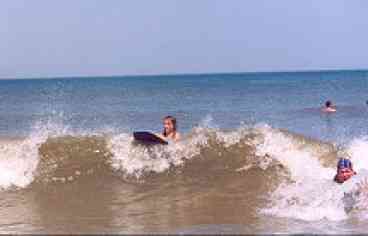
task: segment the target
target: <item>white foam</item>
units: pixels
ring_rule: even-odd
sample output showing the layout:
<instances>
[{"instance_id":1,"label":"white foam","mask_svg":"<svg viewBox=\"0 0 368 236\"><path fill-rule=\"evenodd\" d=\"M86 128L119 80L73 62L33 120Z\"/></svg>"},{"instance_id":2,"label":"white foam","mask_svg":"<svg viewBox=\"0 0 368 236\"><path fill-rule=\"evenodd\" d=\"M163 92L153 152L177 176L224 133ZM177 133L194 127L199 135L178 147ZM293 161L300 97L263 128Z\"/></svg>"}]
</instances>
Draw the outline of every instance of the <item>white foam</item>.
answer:
<instances>
[{"instance_id":1,"label":"white foam","mask_svg":"<svg viewBox=\"0 0 368 236\"><path fill-rule=\"evenodd\" d=\"M133 139L131 135L125 133L113 136L109 141L109 150L111 150L113 154L112 162L111 164L114 169L122 171L130 175L134 175L139 178L143 173L151 171L158 173L168 170L169 167L174 166L179 166L184 164L185 160L191 159L199 155L202 148L210 146L209 141L210 138L218 144L223 145L225 148L235 144L239 143L242 137L249 133L249 127L243 126L238 129L231 132L224 132L219 130L210 115L201 121L200 125L192 129L190 133L184 136L180 142L175 143L165 146L156 146L149 149L132 145Z\"/></svg>"},{"instance_id":2,"label":"white foam","mask_svg":"<svg viewBox=\"0 0 368 236\"><path fill-rule=\"evenodd\" d=\"M269 208L261 210L264 213L274 215L281 217L291 217L293 218L311 221L315 221L323 219L334 220L344 220L347 216L344 209L344 204L342 200L344 195L343 191L341 191L340 187L330 181L314 181L314 183L301 183L285 184L284 186L280 186L272 195L272 197L278 197L274 203L275 205Z\"/></svg>"},{"instance_id":3,"label":"white foam","mask_svg":"<svg viewBox=\"0 0 368 236\"><path fill-rule=\"evenodd\" d=\"M316 156L313 156L313 152L306 147L301 149L299 144L298 146L297 140L290 137L288 137L278 130L273 129L266 125L258 128L258 129L262 134L264 138L256 143L257 152L255 153L259 156L263 156L268 153L273 158L277 159L282 164L288 168L291 174L291 178L296 181L302 182L313 179L328 180L334 173L334 169L323 167Z\"/></svg>"},{"instance_id":4,"label":"white foam","mask_svg":"<svg viewBox=\"0 0 368 236\"><path fill-rule=\"evenodd\" d=\"M0 187L6 189L12 186L19 187L24 187L31 183L33 179L33 172L38 164L37 151L33 146L33 142L29 139L22 141L5 141L1 142L0 147Z\"/></svg>"},{"instance_id":5,"label":"white foam","mask_svg":"<svg viewBox=\"0 0 368 236\"><path fill-rule=\"evenodd\" d=\"M135 175L138 179L144 172L154 172L159 173L167 170L171 166L178 166L183 164L185 159L189 159L199 154L201 146L207 145L207 137L202 133L200 132L190 138L186 138L179 142L164 146L159 145L152 147L149 149L142 147L136 146L132 144L133 139L131 135L123 134L113 136L109 141L109 149L112 151L113 155L111 166L116 170L120 170L129 175Z\"/></svg>"},{"instance_id":6,"label":"white foam","mask_svg":"<svg viewBox=\"0 0 368 236\"><path fill-rule=\"evenodd\" d=\"M63 135L67 133L68 128L59 123L55 123L50 120L45 122L38 122L34 125L30 134L26 138L20 139L0 140L0 189L7 189L12 187L23 188L29 185L34 180L34 171L36 170L39 159L39 154L38 150L42 143L44 143L48 137L53 136Z\"/></svg>"},{"instance_id":7,"label":"white foam","mask_svg":"<svg viewBox=\"0 0 368 236\"><path fill-rule=\"evenodd\" d=\"M342 199L344 195L344 191L350 191L344 183L344 187L333 182L333 178L335 173L335 169L323 167L319 161L315 151L310 150L307 146L298 145L297 140L287 136L281 132L273 129L268 126L263 126L258 128L265 138L258 141L257 148L257 155L262 156L268 154L289 169L291 181L287 181L279 186L277 190L271 194L270 198L272 201L271 207L261 210L261 212L281 217L290 217L309 221L325 219L332 220L341 220L347 217L344 207L344 203Z\"/></svg>"},{"instance_id":8,"label":"white foam","mask_svg":"<svg viewBox=\"0 0 368 236\"><path fill-rule=\"evenodd\" d=\"M216 131L216 140L223 143L225 148L226 148L232 145L240 143L241 139L245 137L246 135L250 133L250 127L244 125L231 132L223 132L219 130ZM246 143L249 140L245 140Z\"/></svg>"},{"instance_id":9,"label":"white foam","mask_svg":"<svg viewBox=\"0 0 368 236\"><path fill-rule=\"evenodd\" d=\"M347 151L353 164L353 168L358 172L363 169L368 169L368 138L366 135L365 137L357 138L353 140L352 141L348 146Z\"/></svg>"}]
</instances>

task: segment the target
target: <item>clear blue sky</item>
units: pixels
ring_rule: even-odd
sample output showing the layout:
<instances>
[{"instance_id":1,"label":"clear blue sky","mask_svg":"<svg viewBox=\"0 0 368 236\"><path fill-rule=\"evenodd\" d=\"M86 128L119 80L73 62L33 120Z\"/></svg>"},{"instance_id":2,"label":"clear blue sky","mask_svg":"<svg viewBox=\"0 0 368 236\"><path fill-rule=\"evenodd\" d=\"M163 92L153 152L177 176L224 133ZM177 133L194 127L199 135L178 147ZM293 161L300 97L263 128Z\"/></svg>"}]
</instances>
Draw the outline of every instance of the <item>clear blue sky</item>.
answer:
<instances>
[{"instance_id":1,"label":"clear blue sky","mask_svg":"<svg viewBox=\"0 0 368 236\"><path fill-rule=\"evenodd\" d=\"M303 1L289 0L256 0L252 1L242 0L78 0L52 1L48 0L2 0L0 10L0 78L113 75L232 72L302 70L368 68L368 0L308 0Z\"/></svg>"}]
</instances>

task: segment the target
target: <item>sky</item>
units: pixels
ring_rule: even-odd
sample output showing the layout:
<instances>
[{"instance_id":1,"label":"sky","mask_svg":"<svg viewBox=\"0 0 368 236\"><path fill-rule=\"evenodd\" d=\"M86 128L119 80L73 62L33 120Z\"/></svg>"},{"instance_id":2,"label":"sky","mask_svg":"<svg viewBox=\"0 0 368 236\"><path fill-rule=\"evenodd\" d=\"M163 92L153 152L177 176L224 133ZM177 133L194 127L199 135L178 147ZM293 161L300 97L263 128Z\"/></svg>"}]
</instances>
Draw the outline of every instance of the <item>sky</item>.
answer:
<instances>
[{"instance_id":1,"label":"sky","mask_svg":"<svg viewBox=\"0 0 368 236\"><path fill-rule=\"evenodd\" d=\"M61 1L39 0L2 0L0 10L0 78L21 78L124 75L194 73L284 71L339 69L368 69L368 52L367 48L368 36L368 0L310 0L306 1L284 0L275 1L269 0L107 0L65 0Z\"/></svg>"}]
</instances>

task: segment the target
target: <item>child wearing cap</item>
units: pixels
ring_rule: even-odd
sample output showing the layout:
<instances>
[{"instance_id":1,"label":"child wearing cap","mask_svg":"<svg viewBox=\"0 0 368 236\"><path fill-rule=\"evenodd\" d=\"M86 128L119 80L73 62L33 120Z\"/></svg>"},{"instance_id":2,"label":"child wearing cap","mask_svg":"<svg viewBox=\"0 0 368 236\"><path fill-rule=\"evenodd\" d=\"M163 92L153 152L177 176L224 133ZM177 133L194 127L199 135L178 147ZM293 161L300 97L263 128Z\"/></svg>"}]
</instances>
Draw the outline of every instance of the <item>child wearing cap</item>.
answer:
<instances>
[{"instance_id":1,"label":"child wearing cap","mask_svg":"<svg viewBox=\"0 0 368 236\"><path fill-rule=\"evenodd\" d=\"M353 170L353 168L352 164L350 160L346 158L340 158L337 165L337 173L334 178L334 181L341 184L348 180L349 179L354 175L357 173Z\"/></svg>"}]
</instances>

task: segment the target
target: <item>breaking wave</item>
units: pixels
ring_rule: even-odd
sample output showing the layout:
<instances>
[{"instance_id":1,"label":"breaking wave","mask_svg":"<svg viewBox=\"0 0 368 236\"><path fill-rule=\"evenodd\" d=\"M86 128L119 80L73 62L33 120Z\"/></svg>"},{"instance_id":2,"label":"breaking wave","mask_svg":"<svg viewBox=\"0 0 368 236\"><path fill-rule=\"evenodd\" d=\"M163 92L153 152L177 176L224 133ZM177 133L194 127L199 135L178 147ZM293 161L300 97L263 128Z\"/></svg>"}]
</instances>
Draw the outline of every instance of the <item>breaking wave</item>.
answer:
<instances>
[{"instance_id":1,"label":"breaking wave","mask_svg":"<svg viewBox=\"0 0 368 236\"><path fill-rule=\"evenodd\" d=\"M11 188L22 188L73 182L78 182L80 178L88 181L90 176L108 175L123 181L135 183L157 180L163 183L168 182L175 178L184 178L193 181L215 181L220 178L232 178L236 181L249 182L252 186L265 185L260 197L267 199L267 207L258 208L258 213L284 217L289 217L311 221L323 219L334 220L342 220L353 214L361 214L368 208L364 203L368 197L368 189L364 192L364 185L360 185L368 175L365 167L368 163L365 157L368 146L368 137L357 138L344 148L309 138L284 130L276 129L264 124L249 126L244 125L234 130L224 130L203 125L193 128L182 141L165 146L144 146L134 143L132 135L128 133L112 134L107 132L98 134L70 132L62 127L49 124L45 126L39 125L31 135L25 138L3 138L0 142L0 187L4 190ZM333 182L337 157L343 155L350 156L358 173L352 180L341 185Z\"/></svg>"}]
</instances>

